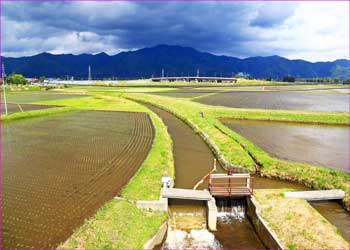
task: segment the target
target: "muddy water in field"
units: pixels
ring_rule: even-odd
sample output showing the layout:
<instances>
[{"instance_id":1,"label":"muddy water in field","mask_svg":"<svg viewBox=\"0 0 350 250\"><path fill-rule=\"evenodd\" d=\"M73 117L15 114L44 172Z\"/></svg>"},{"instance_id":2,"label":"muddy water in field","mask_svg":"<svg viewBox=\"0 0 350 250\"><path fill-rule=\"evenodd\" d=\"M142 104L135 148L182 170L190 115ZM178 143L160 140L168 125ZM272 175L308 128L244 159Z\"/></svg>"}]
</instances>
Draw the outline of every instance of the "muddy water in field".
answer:
<instances>
[{"instance_id":1,"label":"muddy water in field","mask_svg":"<svg viewBox=\"0 0 350 250\"><path fill-rule=\"evenodd\" d=\"M63 241L72 233L73 229L79 226L100 207L106 202L114 197L135 173L147 155L152 144L154 132L150 119L146 114L140 113L85 111L76 112L15 122L2 125L3 173L3 223L2 227L3 239L3 247L8 248L53 248Z\"/></svg>"},{"instance_id":2,"label":"muddy water in field","mask_svg":"<svg viewBox=\"0 0 350 250\"><path fill-rule=\"evenodd\" d=\"M329 112L349 112L349 95L343 94L319 93L295 92L240 92L231 92L218 94L205 97L195 100L208 105L224 106L237 108L260 109L292 110L320 111Z\"/></svg>"},{"instance_id":3,"label":"muddy water in field","mask_svg":"<svg viewBox=\"0 0 350 250\"><path fill-rule=\"evenodd\" d=\"M248 219L245 216L239 220L236 218L227 218L224 214L218 224L219 231L214 234L210 232L206 229L206 214L205 205L201 202L178 200L171 200L170 207L170 226L164 248L178 249L181 248L202 248L214 249L239 247L245 249L252 249L252 246L262 246L258 249L264 248ZM175 185L178 188L187 188L191 189L198 181L212 169L214 156L203 140L197 135L193 131L190 127L170 113L150 105L146 106L160 116L166 125L173 141L175 164L175 172L176 176ZM207 182L199 188L200 189L207 188ZM218 172L224 172L220 167ZM238 230L235 235L231 233Z\"/></svg>"},{"instance_id":4,"label":"muddy water in field","mask_svg":"<svg viewBox=\"0 0 350 250\"><path fill-rule=\"evenodd\" d=\"M344 238L345 239L349 242L350 242L350 214L346 212L345 211L340 205L340 204L334 201L323 201L321 202L311 202L310 204L321 214L336 227Z\"/></svg>"},{"instance_id":5,"label":"muddy water in field","mask_svg":"<svg viewBox=\"0 0 350 250\"><path fill-rule=\"evenodd\" d=\"M46 109L55 107L59 107L60 106L48 105L41 105L23 104L19 104L9 103L8 102L7 107L8 114L12 114L18 112L22 112L23 109L23 112L34 110ZM5 106L2 102L1 105L1 114L5 114Z\"/></svg>"},{"instance_id":6,"label":"muddy water in field","mask_svg":"<svg viewBox=\"0 0 350 250\"><path fill-rule=\"evenodd\" d=\"M349 127L345 126L308 125L304 124L297 124L277 122L247 121L232 120L224 119L223 121L225 125L254 143L273 156L282 159L319 165L335 169L349 173L349 152L350 148L349 143Z\"/></svg>"},{"instance_id":7,"label":"muddy water in field","mask_svg":"<svg viewBox=\"0 0 350 250\"><path fill-rule=\"evenodd\" d=\"M192 98L214 93L218 93L223 92L223 90L217 89L210 89L192 88L181 88L179 89L167 91L160 91L149 93L151 94L163 96L173 97L186 98Z\"/></svg>"},{"instance_id":8,"label":"muddy water in field","mask_svg":"<svg viewBox=\"0 0 350 250\"><path fill-rule=\"evenodd\" d=\"M28 91L26 92L13 92L7 93L7 100L8 102L19 103L29 103L43 101L53 100L62 99L66 99L82 97L87 97L84 95L70 95L61 93L46 91ZM1 95L1 102L3 102L3 95Z\"/></svg>"}]
</instances>

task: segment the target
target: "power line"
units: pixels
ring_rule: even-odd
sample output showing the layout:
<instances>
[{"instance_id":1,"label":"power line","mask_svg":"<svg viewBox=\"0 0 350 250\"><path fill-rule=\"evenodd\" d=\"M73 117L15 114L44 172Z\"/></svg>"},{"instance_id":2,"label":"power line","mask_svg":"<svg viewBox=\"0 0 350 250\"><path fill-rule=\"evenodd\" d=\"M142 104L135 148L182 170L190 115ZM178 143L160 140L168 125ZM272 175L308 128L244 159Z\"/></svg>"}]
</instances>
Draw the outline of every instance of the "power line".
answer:
<instances>
[{"instance_id":1,"label":"power line","mask_svg":"<svg viewBox=\"0 0 350 250\"><path fill-rule=\"evenodd\" d=\"M8 115L7 102L6 95L5 76L4 78L5 74L5 68L3 63L2 66L2 82L4 101L5 111L5 115Z\"/></svg>"},{"instance_id":2,"label":"power line","mask_svg":"<svg viewBox=\"0 0 350 250\"><path fill-rule=\"evenodd\" d=\"M91 73L91 67L89 64L88 69L88 80L91 81L92 80Z\"/></svg>"}]
</instances>

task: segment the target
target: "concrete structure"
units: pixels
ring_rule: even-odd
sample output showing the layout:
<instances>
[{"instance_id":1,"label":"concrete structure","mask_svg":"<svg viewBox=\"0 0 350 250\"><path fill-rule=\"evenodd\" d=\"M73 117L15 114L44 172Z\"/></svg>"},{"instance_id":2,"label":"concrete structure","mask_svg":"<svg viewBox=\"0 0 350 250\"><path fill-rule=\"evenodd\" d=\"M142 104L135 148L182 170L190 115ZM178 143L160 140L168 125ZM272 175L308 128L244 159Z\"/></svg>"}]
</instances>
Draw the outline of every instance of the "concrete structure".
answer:
<instances>
[{"instance_id":1,"label":"concrete structure","mask_svg":"<svg viewBox=\"0 0 350 250\"><path fill-rule=\"evenodd\" d=\"M290 198L300 198L304 199L308 201L313 201L332 200L340 200L344 198L345 194L345 192L341 190L337 190L335 189L333 190L324 190L308 191L290 192L286 192L284 193L285 197Z\"/></svg>"},{"instance_id":2,"label":"concrete structure","mask_svg":"<svg viewBox=\"0 0 350 250\"><path fill-rule=\"evenodd\" d=\"M284 248L280 242L279 241L274 231L268 226L266 222L261 216L261 209L260 205L254 197L249 197L251 198L247 198L247 208L246 212L248 217L252 223L257 234L264 244L268 249L283 250Z\"/></svg>"},{"instance_id":3,"label":"concrete structure","mask_svg":"<svg viewBox=\"0 0 350 250\"><path fill-rule=\"evenodd\" d=\"M199 200L208 201L212 199L213 198L209 192L210 191L204 190L197 190L187 189L169 188L165 188L167 189L162 189L161 196L164 198L182 199L191 200Z\"/></svg>"},{"instance_id":4,"label":"concrete structure","mask_svg":"<svg viewBox=\"0 0 350 250\"><path fill-rule=\"evenodd\" d=\"M142 209L156 211L167 211L168 209L168 199L166 198L161 198L158 200L153 200L149 201L145 200L140 200L136 201L136 206L138 209Z\"/></svg>"},{"instance_id":5,"label":"concrete structure","mask_svg":"<svg viewBox=\"0 0 350 250\"><path fill-rule=\"evenodd\" d=\"M218 230L217 229L216 225L217 221L217 218L218 210L217 210L215 198L211 198L211 200L207 201L207 217L208 215L207 221L209 230L214 231Z\"/></svg>"},{"instance_id":6,"label":"concrete structure","mask_svg":"<svg viewBox=\"0 0 350 250\"><path fill-rule=\"evenodd\" d=\"M195 200L206 201L207 209L207 218L208 226L209 230L214 231L216 231L217 215L218 211L217 210L215 199L207 190L195 190L187 189L167 188L163 188L161 194L162 198L171 199L178 199Z\"/></svg>"},{"instance_id":7,"label":"concrete structure","mask_svg":"<svg viewBox=\"0 0 350 250\"><path fill-rule=\"evenodd\" d=\"M224 77L204 77L196 76L194 77L164 77L152 78L150 79L154 82L162 82L164 81L173 82L177 81L190 82L192 81L197 82L237 82L237 80L236 78Z\"/></svg>"},{"instance_id":8,"label":"concrete structure","mask_svg":"<svg viewBox=\"0 0 350 250\"><path fill-rule=\"evenodd\" d=\"M168 226L167 223L163 223L156 234L144 244L143 249L147 250L151 250L162 243L167 231Z\"/></svg>"}]
</instances>

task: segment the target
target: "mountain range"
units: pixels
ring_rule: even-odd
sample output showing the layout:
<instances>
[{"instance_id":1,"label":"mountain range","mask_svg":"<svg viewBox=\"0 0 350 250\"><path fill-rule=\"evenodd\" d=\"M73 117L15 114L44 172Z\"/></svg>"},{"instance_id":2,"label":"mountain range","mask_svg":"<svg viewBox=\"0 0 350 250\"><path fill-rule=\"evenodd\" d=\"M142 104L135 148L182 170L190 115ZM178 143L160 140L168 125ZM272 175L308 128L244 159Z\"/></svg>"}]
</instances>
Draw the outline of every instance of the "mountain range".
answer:
<instances>
[{"instance_id":1,"label":"mountain range","mask_svg":"<svg viewBox=\"0 0 350 250\"><path fill-rule=\"evenodd\" d=\"M125 52L110 56L105 53L72 55L73 54L58 54L42 53L34 56L13 58L8 56L2 58L5 65L7 74L15 72L23 74L26 77L38 77L43 76L52 78L61 77L72 76L76 79L83 79L88 77L88 67L91 66L91 74L93 79L111 78L126 79L141 78L160 77L164 68L164 76L193 76L197 75L197 69L201 76L221 76L226 77L231 76L240 72L250 75L255 78L265 78L280 79L287 75L303 78L334 77L343 79L348 78L348 74L349 60L342 59L329 62L316 62L314 63L303 60L291 60L279 56L255 57L251 57L243 59L227 56L220 56L204 52L188 47L168 45L159 45L154 47Z\"/></svg>"}]
</instances>

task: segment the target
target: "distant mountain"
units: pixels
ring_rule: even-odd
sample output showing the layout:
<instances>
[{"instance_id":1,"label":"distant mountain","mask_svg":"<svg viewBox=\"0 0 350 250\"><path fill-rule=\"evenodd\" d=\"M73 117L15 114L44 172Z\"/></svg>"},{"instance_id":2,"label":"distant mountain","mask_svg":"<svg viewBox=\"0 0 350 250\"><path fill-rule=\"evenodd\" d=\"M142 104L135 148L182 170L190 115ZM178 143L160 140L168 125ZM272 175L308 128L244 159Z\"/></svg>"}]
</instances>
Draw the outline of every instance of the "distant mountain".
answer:
<instances>
[{"instance_id":1,"label":"distant mountain","mask_svg":"<svg viewBox=\"0 0 350 250\"><path fill-rule=\"evenodd\" d=\"M199 51L189 47L174 46L166 45L159 45L154 47L141 49L135 51L123 52L116 55L110 56L104 53L94 55L86 54L76 55L68 54L56 55L44 53L33 56L16 58L6 57L3 58L6 68L6 72L10 73L14 72L23 74L27 77L37 77L41 76L52 77L59 77L72 76L77 79L82 78L87 78L88 74L88 66L91 64L92 78L105 78L116 77L120 79L145 78L160 76L163 68L166 76L179 76L196 75L198 68L201 76L230 76L239 72L247 73L256 78L268 78L279 79L286 75L290 75L302 78L329 77L339 77L346 78L349 61L344 59L331 62L319 62L313 63L302 60L290 60L279 56L257 57L253 57L242 59L226 56L219 56Z\"/></svg>"}]
</instances>

